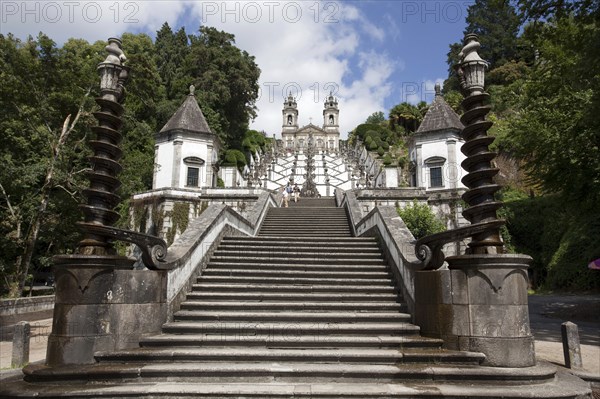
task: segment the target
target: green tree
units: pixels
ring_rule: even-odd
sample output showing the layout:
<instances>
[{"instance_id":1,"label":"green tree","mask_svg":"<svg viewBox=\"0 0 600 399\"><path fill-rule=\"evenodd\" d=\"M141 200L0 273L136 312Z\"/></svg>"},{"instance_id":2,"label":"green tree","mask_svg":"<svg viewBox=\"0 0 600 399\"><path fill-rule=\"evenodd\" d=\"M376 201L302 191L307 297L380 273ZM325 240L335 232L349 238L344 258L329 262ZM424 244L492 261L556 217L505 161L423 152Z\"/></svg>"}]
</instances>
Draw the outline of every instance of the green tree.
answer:
<instances>
[{"instance_id":1,"label":"green tree","mask_svg":"<svg viewBox=\"0 0 600 399\"><path fill-rule=\"evenodd\" d=\"M159 31L157 31L155 45L155 55L158 72L166 91L167 98L172 99L179 99L181 95L185 93L185 88L183 64L186 57L189 52L189 44L187 35L184 27L180 28L177 32L173 32L169 24L165 22Z\"/></svg>"},{"instance_id":2,"label":"green tree","mask_svg":"<svg viewBox=\"0 0 600 399\"><path fill-rule=\"evenodd\" d=\"M443 88L443 92L446 93L453 91L459 92L461 90L460 83L458 76L455 69L460 60L459 54L462 48L463 47L461 43L454 43L449 45L449 50L447 54L448 78L444 81Z\"/></svg>"},{"instance_id":3,"label":"green tree","mask_svg":"<svg viewBox=\"0 0 600 399\"><path fill-rule=\"evenodd\" d=\"M249 121L256 116L256 108L255 103L258 97L258 79L260 75L260 70L254 61L254 57L236 47L234 35L209 27L202 26L198 35L190 35L191 45L190 50L185 60L185 75L190 76L198 89L198 97L200 105L207 116L214 112L218 115L219 126L222 130L217 132L226 146L241 142L248 126Z\"/></svg>"},{"instance_id":4,"label":"green tree","mask_svg":"<svg viewBox=\"0 0 600 399\"><path fill-rule=\"evenodd\" d=\"M475 0L474 4L469 7L466 21L467 25L465 33L474 33L478 35L481 43L481 49L480 54L482 58L489 62L492 69L502 65L511 60L517 59L519 42L518 35L521 22L516 10L509 0Z\"/></svg>"},{"instance_id":5,"label":"green tree","mask_svg":"<svg viewBox=\"0 0 600 399\"><path fill-rule=\"evenodd\" d=\"M595 44L600 42L600 27L595 23L587 23L568 17L546 25L540 32L538 44L540 59L523 89L519 102L520 111L511 118L511 130L505 139L504 145L513 148L516 154L522 158L531 178L548 192L559 192L578 202L585 199L596 205L600 199L600 164L597 157L600 152L600 122L597 117L600 104L599 78L600 74L600 51Z\"/></svg>"},{"instance_id":6,"label":"green tree","mask_svg":"<svg viewBox=\"0 0 600 399\"><path fill-rule=\"evenodd\" d=\"M476 0L473 4L469 6L466 20L467 24L463 34L472 33L478 34L481 45L480 56L490 64L490 71L511 61L522 61L533 62L534 50L530 47L528 42L519 37L519 31L521 27L521 20L512 2L508 0ZM459 54L463 46L462 43L452 43L447 55L448 77L444 84L444 92L460 91L460 85L456 74L455 67L459 61Z\"/></svg>"},{"instance_id":7,"label":"green tree","mask_svg":"<svg viewBox=\"0 0 600 399\"><path fill-rule=\"evenodd\" d=\"M93 98L98 94L97 64L105 58L105 41L91 44L79 39L70 39L60 48L45 34L22 41L10 35L0 35L0 130L3 134L3 144L0 149L0 234L7 239L0 240L0 294L20 295L28 275L33 271L49 266L52 254L72 252L79 238L74 225L82 216L77 207L83 200L81 190L88 185L84 170L89 167L87 141L91 126L97 123L91 112L96 108ZM202 108L211 129L225 139L224 145L242 149L248 122L255 115L259 70L251 56L235 47L233 35L204 27L190 41L182 28L174 34L166 23L157 34L156 44L145 34L123 34L122 39L132 77L128 84L123 128L121 188L119 194L123 200L119 209L122 216L121 225L127 224L128 200L133 193L149 189L152 183L154 147L154 135L180 105L189 85L196 84ZM246 145L264 147L265 141L263 135L253 137ZM235 164L242 168L246 161L242 152L234 154Z\"/></svg>"},{"instance_id":8,"label":"green tree","mask_svg":"<svg viewBox=\"0 0 600 399\"><path fill-rule=\"evenodd\" d=\"M598 12L598 2L594 0L518 0L520 15L522 20L536 20L554 18L563 18L572 15L576 15L580 17L585 16L591 16Z\"/></svg>"},{"instance_id":9,"label":"green tree","mask_svg":"<svg viewBox=\"0 0 600 399\"><path fill-rule=\"evenodd\" d=\"M383 112L381 111L377 111L372 114L366 119L365 123L368 124L379 124L385 122L385 116Z\"/></svg>"},{"instance_id":10,"label":"green tree","mask_svg":"<svg viewBox=\"0 0 600 399\"><path fill-rule=\"evenodd\" d=\"M416 106L407 102L403 102L391 108L389 115L390 125L393 131L402 129L406 132L411 133L417 130L424 117L424 109L423 102Z\"/></svg>"},{"instance_id":11,"label":"green tree","mask_svg":"<svg viewBox=\"0 0 600 399\"><path fill-rule=\"evenodd\" d=\"M74 246L74 221L80 216L76 208L81 199L79 192L85 181L82 171L86 160L85 132L94 119L89 112L93 106L90 96L90 78L87 74L95 71L83 65L84 60L96 60L96 48L83 41L68 41L61 50L46 35L40 34L36 39L30 38L23 42L11 36L0 35L0 77L4 83L0 89L0 128L3 132L3 145L0 149L0 161L3 165L0 174L0 234L9 240L0 240L0 267L3 276L1 292L14 296L20 296L30 272L46 266L54 250L63 251ZM73 73L79 80L69 79ZM77 58L67 60L71 55Z\"/></svg>"},{"instance_id":12,"label":"green tree","mask_svg":"<svg viewBox=\"0 0 600 399\"><path fill-rule=\"evenodd\" d=\"M445 224L435 216L430 207L426 204L420 204L416 200L402 208L397 209L398 214L402 219L415 238L419 239L429 235L441 232L446 230Z\"/></svg>"}]
</instances>

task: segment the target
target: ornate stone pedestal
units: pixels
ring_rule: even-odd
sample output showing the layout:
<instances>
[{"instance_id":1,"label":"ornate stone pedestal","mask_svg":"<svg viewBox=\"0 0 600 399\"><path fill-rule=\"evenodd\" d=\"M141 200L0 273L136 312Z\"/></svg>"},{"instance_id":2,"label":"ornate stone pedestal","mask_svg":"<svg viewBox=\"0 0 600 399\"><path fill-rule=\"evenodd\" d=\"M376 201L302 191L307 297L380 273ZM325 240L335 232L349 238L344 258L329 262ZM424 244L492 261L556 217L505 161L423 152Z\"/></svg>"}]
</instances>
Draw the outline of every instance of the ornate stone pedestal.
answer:
<instances>
[{"instance_id":1,"label":"ornate stone pedestal","mask_svg":"<svg viewBox=\"0 0 600 399\"><path fill-rule=\"evenodd\" d=\"M126 257L113 256L73 255L55 257L56 294L52 332L49 336L47 354L47 365L54 366L69 364L85 364L94 362L93 352L138 347L141 335L160 332L161 326L166 320L166 272L146 270L131 270L134 260Z\"/></svg>"},{"instance_id":2,"label":"ornate stone pedestal","mask_svg":"<svg viewBox=\"0 0 600 399\"><path fill-rule=\"evenodd\" d=\"M530 332L527 296L528 279L527 268L531 258L525 255L482 255L455 256L447 258L450 270L421 271L416 273L415 279L416 305L416 322L420 327L423 335L444 339L445 348L479 352L486 354L485 365L501 367L525 367L535 365L534 341Z\"/></svg>"}]
</instances>

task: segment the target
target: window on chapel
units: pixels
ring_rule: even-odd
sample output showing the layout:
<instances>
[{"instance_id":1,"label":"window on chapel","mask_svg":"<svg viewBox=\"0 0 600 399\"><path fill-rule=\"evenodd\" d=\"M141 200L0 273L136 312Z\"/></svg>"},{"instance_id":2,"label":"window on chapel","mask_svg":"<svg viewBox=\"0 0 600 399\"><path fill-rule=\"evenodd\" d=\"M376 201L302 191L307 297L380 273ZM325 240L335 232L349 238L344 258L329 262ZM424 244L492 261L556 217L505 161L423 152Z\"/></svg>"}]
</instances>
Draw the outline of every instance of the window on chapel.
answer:
<instances>
[{"instance_id":1,"label":"window on chapel","mask_svg":"<svg viewBox=\"0 0 600 399\"><path fill-rule=\"evenodd\" d=\"M187 179L186 186L193 187L198 187L199 179L199 168L193 167L188 167L187 172Z\"/></svg>"},{"instance_id":2,"label":"window on chapel","mask_svg":"<svg viewBox=\"0 0 600 399\"><path fill-rule=\"evenodd\" d=\"M429 168L430 174L430 187L443 187L442 169L442 165L437 164L439 165L432 166Z\"/></svg>"}]
</instances>

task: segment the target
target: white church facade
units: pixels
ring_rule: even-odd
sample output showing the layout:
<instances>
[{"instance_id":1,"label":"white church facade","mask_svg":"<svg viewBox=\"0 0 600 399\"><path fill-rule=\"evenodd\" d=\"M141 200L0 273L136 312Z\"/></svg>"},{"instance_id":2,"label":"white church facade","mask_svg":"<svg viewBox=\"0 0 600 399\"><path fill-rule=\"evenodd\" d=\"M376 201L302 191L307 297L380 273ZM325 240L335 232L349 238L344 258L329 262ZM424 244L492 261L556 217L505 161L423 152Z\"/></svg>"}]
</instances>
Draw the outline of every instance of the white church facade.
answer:
<instances>
[{"instance_id":1,"label":"white church facade","mask_svg":"<svg viewBox=\"0 0 600 399\"><path fill-rule=\"evenodd\" d=\"M312 122L305 126L299 128L298 121L299 113L296 100L290 93L284 103L282 114L283 118L282 133L282 138L284 146L287 150L297 150L301 151L312 144L317 151L339 151L339 145L340 135L339 128L339 115L338 100L330 93L324 104L323 115L323 123L322 127L312 124ZM308 142L312 139L312 143Z\"/></svg>"}]
</instances>

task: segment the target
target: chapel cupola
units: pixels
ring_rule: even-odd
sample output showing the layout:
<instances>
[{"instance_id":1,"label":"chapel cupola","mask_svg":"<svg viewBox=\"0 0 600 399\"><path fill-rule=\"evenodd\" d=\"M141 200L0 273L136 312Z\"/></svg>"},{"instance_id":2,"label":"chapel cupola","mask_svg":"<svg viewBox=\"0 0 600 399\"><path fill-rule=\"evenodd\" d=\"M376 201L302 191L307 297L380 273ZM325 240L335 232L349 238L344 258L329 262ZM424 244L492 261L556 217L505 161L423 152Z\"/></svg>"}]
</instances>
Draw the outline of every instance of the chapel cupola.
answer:
<instances>
[{"instance_id":1,"label":"chapel cupola","mask_svg":"<svg viewBox=\"0 0 600 399\"><path fill-rule=\"evenodd\" d=\"M283 116L283 122L282 126L283 128L283 132L289 132L294 131L298 129L298 112L297 103L295 99L290 92L284 103L282 114Z\"/></svg>"}]
</instances>

